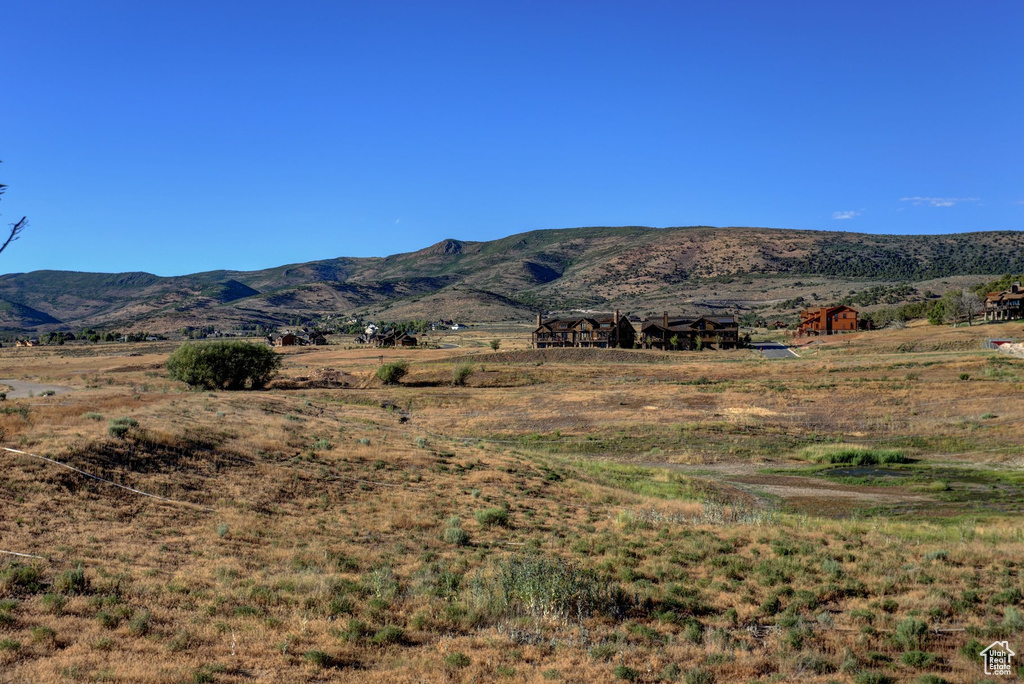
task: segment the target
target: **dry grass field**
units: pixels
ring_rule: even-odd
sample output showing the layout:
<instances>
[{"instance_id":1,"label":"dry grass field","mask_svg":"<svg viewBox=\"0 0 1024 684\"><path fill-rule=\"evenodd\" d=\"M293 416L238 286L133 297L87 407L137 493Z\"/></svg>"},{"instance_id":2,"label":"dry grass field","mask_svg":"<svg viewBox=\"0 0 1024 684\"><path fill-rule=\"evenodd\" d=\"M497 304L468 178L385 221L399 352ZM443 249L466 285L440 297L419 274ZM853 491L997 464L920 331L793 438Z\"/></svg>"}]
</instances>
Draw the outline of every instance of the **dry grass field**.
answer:
<instances>
[{"instance_id":1,"label":"dry grass field","mask_svg":"<svg viewBox=\"0 0 1024 684\"><path fill-rule=\"evenodd\" d=\"M268 391L194 392L168 379L164 364L173 343L0 349L0 378L70 388L0 401L0 446L0 460L0 682L687 682L977 682L985 679L977 652L998 638L1024 649L1024 445L1024 360L980 348L984 338L1022 336L1020 323L955 329L920 326L815 341L798 349L801 359L765 361L754 351L679 353L525 349L529 337L512 329L479 329L435 340L452 348L383 351L333 346L285 350L283 371ZM374 379L380 355L409 361L409 373L397 387ZM464 386L452 384L457 367L473 364Z\"/></svg>"}]
</instances>

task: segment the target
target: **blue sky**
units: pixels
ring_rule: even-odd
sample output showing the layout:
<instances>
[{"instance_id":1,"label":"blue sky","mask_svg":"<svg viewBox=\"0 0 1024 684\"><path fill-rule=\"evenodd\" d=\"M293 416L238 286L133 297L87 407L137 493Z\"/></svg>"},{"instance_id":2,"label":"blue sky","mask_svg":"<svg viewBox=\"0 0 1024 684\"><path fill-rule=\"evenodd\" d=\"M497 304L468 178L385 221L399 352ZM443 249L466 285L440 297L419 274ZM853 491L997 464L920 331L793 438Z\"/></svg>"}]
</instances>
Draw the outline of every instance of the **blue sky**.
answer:
<instances>
[{"instance_id":1,"label":"blue sky","mask_svg":"<svg viewBox=\"0 0 1024 684\"><path fill-rule=\"evenodd\" d=\"M7 0L2 7L3 105L0 110L0 180L10 186L0 206L4 225L28 214L31 227L0 258L0 272L58 269L101 271L141 270L168 275L223 268L246 270L329 257L382 255L414 250L447 237L481 241L533 229L597 225L754 226L908 234L1024 228L1024 47L1024 3L1014 0L984 2L523 2L180 2Z\"/></svg>"}]
</instances>

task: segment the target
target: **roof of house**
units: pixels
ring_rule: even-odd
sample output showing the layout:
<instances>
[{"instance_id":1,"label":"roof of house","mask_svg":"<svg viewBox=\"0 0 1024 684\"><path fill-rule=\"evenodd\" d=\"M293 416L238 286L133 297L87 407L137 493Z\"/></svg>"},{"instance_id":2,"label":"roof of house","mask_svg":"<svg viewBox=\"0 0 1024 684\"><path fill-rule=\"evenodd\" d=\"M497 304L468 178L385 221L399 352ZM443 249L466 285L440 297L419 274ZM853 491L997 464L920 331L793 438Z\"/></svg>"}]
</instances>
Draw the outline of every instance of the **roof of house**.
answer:
<instances>
[{"instance_id":1,"label":"roof of house","mask_svg":"<svg viewBox=\"0 0 1024 684\"><path fill-rule=\"evenodd\" d=\"M664 318L648 320L642 327L643 330L654 328L671 331L689 331L696 330L698 325L702 321L709 323L715 328L723 328L738 327L738 322L736 316L701 316L692 318L683 318L677 317L668 319L668 325L666 328Z\"/></svg>"}]
</instances>

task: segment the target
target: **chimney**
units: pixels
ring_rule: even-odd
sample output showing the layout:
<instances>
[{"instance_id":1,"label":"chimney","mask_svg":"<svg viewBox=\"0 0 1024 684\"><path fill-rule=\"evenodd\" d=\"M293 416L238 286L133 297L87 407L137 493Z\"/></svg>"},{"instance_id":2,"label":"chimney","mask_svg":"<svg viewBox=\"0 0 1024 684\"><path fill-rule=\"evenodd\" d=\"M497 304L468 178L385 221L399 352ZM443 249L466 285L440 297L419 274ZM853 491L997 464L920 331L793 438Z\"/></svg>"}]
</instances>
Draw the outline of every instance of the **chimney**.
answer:
<instances>
[{"instance_id":1,"label":"chimney","mask_svg":"<svg viewBox=\"0 0 1024 684\"><path fill-rule=\"evenodd\" d=\"M542 324L542 316L541 312L538 312L536 317L537 325L538 329Z\"/></svg>"},{"instance_id":2,"label":"chimney","mask_svg":"<svg viewBox=\"0 0 1024 684\"><path fill-rule=\"evenodd\" d=\"M617 327L619 323L620 312L617 308L615 311L614 309L613 321L615 326Z\"/></svg>"},{"instance_id":3,"label":"chimney","mask_svg":"<svg viewBox=\"0 0 1024 684\"><path fill-rule=\"evenodd\" d=\"M1011 293L1015 294L1019 292L1021 287L1019 280L1018 282L1014 282L1011 286Z\"/></svg>"},{"instance_id":4,"label":"chimney","mask_svg":"<svg viewBox=\"0 0 1024 684\"><path fill-rule=\"evenodd\" d=\"M668 318L668 312L666 311L664 312L663 321L663 327L667 329L669 327Z\"/></svg>"}]
</instances>

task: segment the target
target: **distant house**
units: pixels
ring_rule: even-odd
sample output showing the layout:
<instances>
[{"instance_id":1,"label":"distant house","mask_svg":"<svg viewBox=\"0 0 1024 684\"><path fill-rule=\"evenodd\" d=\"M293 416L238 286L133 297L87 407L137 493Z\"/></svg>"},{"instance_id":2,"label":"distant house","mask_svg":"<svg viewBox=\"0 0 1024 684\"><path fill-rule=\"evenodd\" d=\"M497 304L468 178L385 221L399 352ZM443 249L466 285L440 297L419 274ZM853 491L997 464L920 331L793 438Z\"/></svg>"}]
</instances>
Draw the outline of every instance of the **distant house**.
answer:
<instances>
[{"instance_id":1,"label":"distant house","mask_svg":"<svg viewBox=\"0 0 1024 684\"><path fill-rule=\"evenodd\" d=\"M278 347L289 346L293 346L297 345L297 336L289 331L283 334L275 334L270 336L271 344Z\"/></svg>"},{"instance_id":2,"label":"distant house","mask_svg":"<svg viewBox=\"0 0 1024 684\"><path fill-rule=\"evenodd\" d=\"M16 348L17 347L26 347L30 346L27 340L19 339L17 339L15 343Z\"/></svg>"},{"instance_id":3,"label":"distant house","mask_svg":"<svg viewBox=\"0 0 1024 684\"><path fill-rule=\"evenodd\" d=\"M661 318L644 321L641 325L640 346L646 349L669 349L690 350L713 349L734 349L739 347L739 323L736 315L726 316L672 317L666 312Z\"/></svg>"},{"instance_id":4,"label":"distant house","mask_svg":"<svg viewBox=\"0 0 1024 684\"><path fill-rule=\"evenodd\" d=\"M39 346L41 345L39 338L35 337L32 337L27 341L26 346L32 347Z\"/></svg>"},{"instance_id":5,"label":"distant house","mask_svg":"<svg viewBox=\"0 0 1024 684\"><path fill-rule=\"evenodd\" d=\"M985 321L998 321L1013 320L1024 318L1024 306L1022 302L1024 295L1020 282L1014 282L1009 290L987 293L985 300Z\"/></svg>"},{"instance_id":6,"label":"distant house","mask_svg":"<svg viewBox=\"0 0 1024 684\"><path fill-rule=\"evenodd\" d=\"M608 348L619 347L632 348L635 344L636 331L627 316L621 316L617 309L612 315L607 315L590 317L542 320L541 314L537 315L537 326L533 333L533 346L538 349L560 347L585 347Z\"/></svg>"},{"instance_id":7,"label":"distant house","mask_svg":"<svg viewBox=\"0 0 1024 684\"><path fill-rule=\"evenodd\" d=\"M797 335L829 335L844 332L852 332L858 330L858 312L850 307L843 305L831 307L823 307L801 311L800 316L800 323L797 329Z\"/></svg>"},{"instance_id":8,"label":"distant house","mask_svg":"<svg viewBox=\"0 0 1024 684\"><path fill-rule=\"evenodd\" d=\"M377 336L371 341L374 346L381 347L413 347L417 346L417 339L413 336L406 333L394 330L388 330Z\"/></svg>"}]
</instances>

